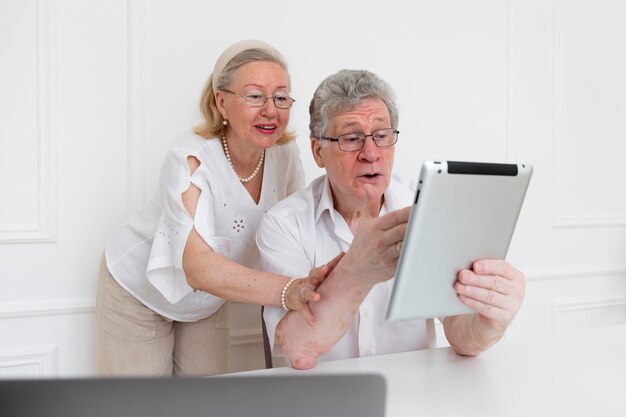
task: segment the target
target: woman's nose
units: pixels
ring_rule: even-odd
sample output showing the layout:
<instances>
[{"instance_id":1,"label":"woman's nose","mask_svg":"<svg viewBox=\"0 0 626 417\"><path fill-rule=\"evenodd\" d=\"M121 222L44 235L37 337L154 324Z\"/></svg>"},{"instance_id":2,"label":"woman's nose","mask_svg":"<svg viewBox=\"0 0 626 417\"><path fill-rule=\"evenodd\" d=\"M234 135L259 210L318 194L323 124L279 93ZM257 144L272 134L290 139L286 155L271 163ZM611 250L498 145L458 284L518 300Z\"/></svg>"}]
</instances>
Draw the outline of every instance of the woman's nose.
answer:
<instances>
[{"instance_id":1,"label":"woman's nose","mask_svg":"<svg viewBox=\"0 0 626 417\"><path fill-rule=\"evenodd\" d=\"M268 98L262 107L262 115L263 115L269 118L273 118L276 117L277 113L277 109L272 98Z\"/></svg>"}]
</instances>

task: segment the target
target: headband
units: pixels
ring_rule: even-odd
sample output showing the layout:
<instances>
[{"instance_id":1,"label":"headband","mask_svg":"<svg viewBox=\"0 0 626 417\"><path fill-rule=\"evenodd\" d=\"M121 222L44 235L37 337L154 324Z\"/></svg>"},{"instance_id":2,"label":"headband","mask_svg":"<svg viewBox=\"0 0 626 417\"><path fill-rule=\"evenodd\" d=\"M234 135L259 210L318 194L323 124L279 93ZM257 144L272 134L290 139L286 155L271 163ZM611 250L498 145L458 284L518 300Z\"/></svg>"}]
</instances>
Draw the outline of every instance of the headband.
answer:
<instances>
[{"instance_id":1,"label":"headband","mask_svg":"<svg viewBox=\"0 0 626 417\"><path fill-rule=\"evenodd\" d=\"M265 42L257 40L243 40L232 45L222 52L215 65L212 75L212 84L213 90L215 93L218 81L227 65L235 56L244 51L251 49L259 49L267 51L280 57L283 56L272 46Z\"/></svg>"}]
</instances>

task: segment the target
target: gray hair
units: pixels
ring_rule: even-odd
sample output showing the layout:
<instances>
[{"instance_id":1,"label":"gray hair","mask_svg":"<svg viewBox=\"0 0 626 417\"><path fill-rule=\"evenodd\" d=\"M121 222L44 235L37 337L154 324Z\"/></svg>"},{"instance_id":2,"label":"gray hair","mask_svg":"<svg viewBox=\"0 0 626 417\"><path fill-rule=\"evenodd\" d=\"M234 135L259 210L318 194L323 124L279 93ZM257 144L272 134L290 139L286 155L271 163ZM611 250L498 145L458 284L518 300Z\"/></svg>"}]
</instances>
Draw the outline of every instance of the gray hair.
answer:
<instances>
[{"instance_id":1,"label":"gray hair","mask_svg":"<svg viewBox=\"0 0 626 417\"><path fill-rule=\"evenodd\" d=\"M326 78L318 87L309 106L310 122L309 126L311 138L326 135L330 120L337 115L355 108L365 99L381 99L387 106L393 128L397 128L399 117L395 94L389 84L374 73L364 70L354 70L344 69Z\"/></svg>"}]
</instances>

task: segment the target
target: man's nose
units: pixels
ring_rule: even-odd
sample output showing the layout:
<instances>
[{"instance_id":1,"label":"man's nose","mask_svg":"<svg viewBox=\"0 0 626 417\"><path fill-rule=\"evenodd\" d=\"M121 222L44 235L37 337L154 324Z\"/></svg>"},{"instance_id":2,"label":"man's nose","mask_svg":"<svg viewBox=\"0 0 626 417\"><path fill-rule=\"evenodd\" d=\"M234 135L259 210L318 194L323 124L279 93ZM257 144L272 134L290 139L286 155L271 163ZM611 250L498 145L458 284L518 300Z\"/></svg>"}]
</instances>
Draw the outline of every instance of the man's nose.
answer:
<instances>
[{"instance_id":1,"label":"man's nose","mask_svg":"<svg viewBox=\"0 0 626 417\"><path fill-rule=\"evenodd\" d=\"M359 158L364 160L371 161L378 159L380 156L380 147L376 145L374 141L372 136L366 136L364 140L363 146L360 151Z\"/></svg>"}]
</instances>

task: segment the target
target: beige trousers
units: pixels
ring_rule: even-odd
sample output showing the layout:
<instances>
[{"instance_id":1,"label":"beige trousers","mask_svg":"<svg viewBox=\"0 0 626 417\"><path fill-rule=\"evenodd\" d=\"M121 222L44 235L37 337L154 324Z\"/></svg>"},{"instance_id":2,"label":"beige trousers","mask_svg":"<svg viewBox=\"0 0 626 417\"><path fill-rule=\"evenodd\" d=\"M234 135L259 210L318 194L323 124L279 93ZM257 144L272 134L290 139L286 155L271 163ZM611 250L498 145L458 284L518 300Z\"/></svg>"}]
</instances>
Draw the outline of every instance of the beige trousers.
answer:
<instances>
[{"instance_id":1,"label":"beige trousers","mask_svg":"<svg viewBox=\"0 0 626 417\"><path fill-rule=\"evenodd\" d=\"M98 374L104 376L158 376L207 375L225 373L228 369L228 343L229 339L228 316L228 303L224 304L219 310L210 317L194 322L177 322L163 317L141 303L117 283L108 270L103 256L100 268L96 305L97 339L96 347L97 367Z\"/></svg>"}]
</instances>

